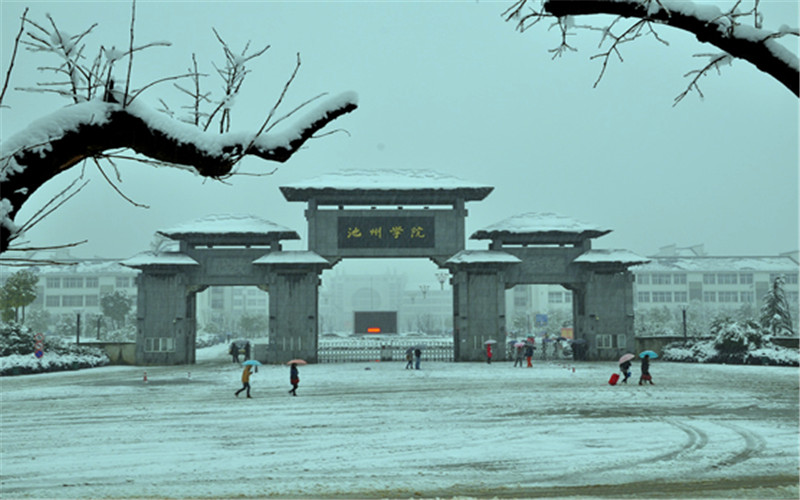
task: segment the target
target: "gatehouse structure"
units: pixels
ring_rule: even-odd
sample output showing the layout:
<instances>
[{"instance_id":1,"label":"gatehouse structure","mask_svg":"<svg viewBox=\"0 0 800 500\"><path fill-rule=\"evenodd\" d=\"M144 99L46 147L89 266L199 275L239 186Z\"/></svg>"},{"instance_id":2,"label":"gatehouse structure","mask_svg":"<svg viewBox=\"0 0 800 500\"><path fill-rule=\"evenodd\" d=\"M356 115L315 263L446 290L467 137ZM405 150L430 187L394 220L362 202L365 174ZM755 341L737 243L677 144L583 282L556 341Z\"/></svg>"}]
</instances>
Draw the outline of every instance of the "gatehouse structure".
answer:
<instances>
[{"instance_id":1,"label":"gatehouse structure","mask_svg":"<svg viewBox=\"0 0 800 500\"><path fill-rule=\"evenodd\" d=\"M592 250L591 240L611 232L554 214L530 213L512 217L470 235L472 239L490 241L486 250L465 250L466 203L483 200L494 188L427 171L395 171L353 170L279 187L287 201L307 203L308 245L305 251L283 251L281 241L299 239L297 232L254 216L215 215L157 233L178 242L178 250L156 253L148 251L122 263L142 271L138 278L137 363L142 365L195 363L196 294L209 286L254 285L269 293L269 345L254 352L254 358L267 363L280 363L296 357L316 362L318 331L318 288L321 273L345 258L428 258L441 268L450 270L453 291L454 357L455 361L483 361L485 341L505 342L505 290L519 284L560 284L572 292L576 356L582 359L612 359L622 351L633 351L633 277L628 267L648 261L625 250ZM498 349L496 359L503 359L505 349Z\"/></svg>"}]
</instances>

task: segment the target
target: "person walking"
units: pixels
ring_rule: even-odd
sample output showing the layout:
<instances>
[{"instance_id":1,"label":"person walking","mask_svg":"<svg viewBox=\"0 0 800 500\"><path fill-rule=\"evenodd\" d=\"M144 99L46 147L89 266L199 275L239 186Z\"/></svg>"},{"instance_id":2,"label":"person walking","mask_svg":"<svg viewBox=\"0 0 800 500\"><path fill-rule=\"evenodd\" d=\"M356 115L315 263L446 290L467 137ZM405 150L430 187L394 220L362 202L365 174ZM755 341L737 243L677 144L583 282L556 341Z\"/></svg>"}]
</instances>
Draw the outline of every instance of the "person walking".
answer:
<instances>
[{"instance_id":1,"label":"person walking","mask_svg":"<svg viewBox=\"0 0 800 500\"><path fill-rule=\"evenodd\" d=\"M515 358L514 367L518 366L523 367L523 347L524 346L520 345L515 347Z\"/></svg>"},{"instance_id":2,"label":"person walking","mask_svg":"<svg viewBox=\"0 0 800 500\"><path fill-rule=\"evenodd\" d=\"M290 369L290 381L292 388L288 392L294 396L297 396L296 392L299 382L299 374L296 363L292 363Z\"/></svg>"},{"instance_id":3,"label":"person walking","mask_svg":"<svg viewBox=\"0 0 800 500\"><path fill-rule=\"evenodd\" d=\"M241 392L246 390L246 397L251 399L250 390L250 385L249 380L250 378L252 365L245 365L242 375L241 379L243 383L243 387L234 393L237 398Z\"/></svg>"},{"instance_id":4,"label":"person walking","mask_svg":"<svg viewBox=\"0 0 800 500\"><path fill-rule=\"evenodd\" d=\"M413 348L409 348L406 352L406 357L407 363L405 367L405 369L412 369L413 367Z\"/></svg>"},{"instance_id":5,"label":"person walking","mask_svg":"<svg viewBox=\"0 0 800 500\"><path fill-rule=\"evenodd\" d=\"M652 377L649 372L649 364L650 360L649 355L645 354L642 359L641 366L641 376L639 381L639 385L643 385L645 381L653 385Z\"/></svg>"},{"instance_id":6,"label":"person walking","mask_svg":"<svg viewBox=\"0 0 800 500\"><path fill-rule=\"evenodd\" d=\"M535 348L532 344L527 344L525 350L525 356L527 360L527 367L532 367L532 362L533 352Z\"/></svg>"},{"instance_id":7,"label":"person walking","mask_svg":"<svg viewBox=\"0 0 800 500\"><path fill-rule=\"evenodd\" d=\"M421 355L421 350L418 346L414 351L415 361L415 369L418 370L420 369Z\"/></svg>"},{"instance_id":8,"label":"person walking","mask_svg":"<svg viewBox=\"0 0 800 500\"><path fill-rule=\"evenodd\" d=\"M492 345L491 343L487 343L486 345L486 349L487 363L490 364L491 364L492 354Z\"/></svg>"},{"instance_id":9,"label":"person walking","mask_svg":"<svg viewBox=\"0 0 800 500\"><path fill-rule=\"evenodd\" d=\"M622 383L627 383L627 380L630 378L631 374L630 368L631 366L631 360L627 360L620 364L620 370L622 373L624 377L622 381Z\"/></svg>"}]
</instances>

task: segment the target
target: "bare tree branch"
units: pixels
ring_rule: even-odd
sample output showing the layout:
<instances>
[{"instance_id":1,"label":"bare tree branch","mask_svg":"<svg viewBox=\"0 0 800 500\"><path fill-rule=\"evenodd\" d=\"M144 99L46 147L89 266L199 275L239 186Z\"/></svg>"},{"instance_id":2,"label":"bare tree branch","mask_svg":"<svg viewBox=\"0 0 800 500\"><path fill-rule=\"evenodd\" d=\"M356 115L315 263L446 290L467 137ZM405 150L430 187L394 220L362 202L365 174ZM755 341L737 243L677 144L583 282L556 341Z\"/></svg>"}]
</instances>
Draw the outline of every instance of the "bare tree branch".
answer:
<instances>
[{"instance_id":1,"label":"bare tree branch","mask_svg":"<svg viewBox=\"0 0 800 500\"><path fill-rule=\"evenodd\" d=\"M15 39L14 45L12 53L2 89L0 92L0 107L2 107L2 102L6 92L9 83L21 37L24 32L26 18L29 8L26 7L22 15L20 29Z\"/></svg>"},{"instance_id":2,"label":"bare tree branch","mask_svg":"<svg viewBox=\"0 0 800 500\"><path fill-rule=\"evenodd\" d=\"M615 15L627 18L636 18L660 23L686 31L695 35L698 41L712 44L735 58L746 60L774 78L800 98L800 71L785 61L763 41L753 40L745 36L737 36L731 17L737 15L732 11L725 17L730 20L730 26L725 26L720 22L710 22L688 14L673 10L669 11L659 4L655 9L647 2L640 2L632 0L608 1L588 0L545 0L543 10L548 14L558 17L604 14Z\"/></svg>"}]
</instances>

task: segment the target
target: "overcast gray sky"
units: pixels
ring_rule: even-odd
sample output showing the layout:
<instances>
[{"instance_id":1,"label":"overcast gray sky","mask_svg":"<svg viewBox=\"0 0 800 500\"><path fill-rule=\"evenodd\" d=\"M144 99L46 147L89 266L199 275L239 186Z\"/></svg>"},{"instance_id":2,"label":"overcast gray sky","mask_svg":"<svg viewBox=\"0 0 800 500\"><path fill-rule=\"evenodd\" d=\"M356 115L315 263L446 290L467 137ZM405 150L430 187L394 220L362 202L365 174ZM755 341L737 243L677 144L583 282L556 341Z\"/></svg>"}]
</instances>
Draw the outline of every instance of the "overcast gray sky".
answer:
<instances>
[{"instance_id":1,"label":"overcast gray sky","mask_svg":"<svg viewBox=\"0 0 800 500\"><path fill-rule=\"evenodd\" d=\"M673 242L682 247L702 243L714 255L769 255L798 249L798 99L775 80L741 60L700 81L705 100L693 93L673 108L673 98L688 85L683 75L703 63L692 54L716 51L681 32L663 27L659 33L671 46L646 39L623 48L624 64L613 60L598 88L591 88L600 69L595 33L581 32L571 41L580 50L553 61L547 50L558 44L558 34L540 26L520 35L500 16L512 0L491 2L138 2L135 39L140 43L166 39L174 45L141 52L134 59L135 85L187 70L195 51L203 71L212 72L210 61L223 61L212 26L238 51L248 42L273 47L255 64L232 116L234 130L256 129L294 67L296 51L303 57L301 71L287 98L288 109L319 92L357 91L360 109L334 123L350 132L317 139L283 166L248 158L242 167L250 173L279 168L273 176L234 178L226 185L173 169L123 163L121 187L127 196L151 208L135 208L122 199L88 166L89 187L27 235L33 244L46 245L90 239L73 254L126 257L147 248L154 231L212 213L253 213L306 234L303 204L285 202L277 187L343 168L427 168L496 187L487 200L468 204L467 234L512 215L532 211L552 211L614 230L593 243L595 248L625 248L646 256ZM99 22L89 41L91 55L99 44L127 46L130 2L19 2L2 0L2 70L6 70L23 8L30 5L29 17L43 23L47 12L71 35ZM13 92L0 116L0 137L6 138L67 101L50 96ZM23 51L16 62L11 87L29 86L42 79L35 68L56 62L51 58ZM764 0L765 28L798 24L798 2ZM39 191L20 214L24 218L80 173L75 167ZM142 96L155 108L162 97L175 108L188 103L165 83ZM211 75L206 88L218 88L219 82Z\"/></svg>"}]
</instances>

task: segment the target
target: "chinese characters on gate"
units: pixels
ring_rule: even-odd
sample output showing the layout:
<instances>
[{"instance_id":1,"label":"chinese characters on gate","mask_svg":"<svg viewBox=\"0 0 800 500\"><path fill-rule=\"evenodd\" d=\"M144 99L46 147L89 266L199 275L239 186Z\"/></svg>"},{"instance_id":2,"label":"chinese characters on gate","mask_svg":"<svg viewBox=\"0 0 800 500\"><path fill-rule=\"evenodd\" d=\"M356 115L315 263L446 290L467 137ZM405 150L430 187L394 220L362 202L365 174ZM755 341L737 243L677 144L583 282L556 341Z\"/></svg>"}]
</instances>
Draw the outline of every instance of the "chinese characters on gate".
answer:
<instances>
[{"instance_id":1,"label":"chinese characters on gate","mask_svg":"<svg viewBox=\"0 0 800 500\"><path fill-rule=\"evenodd\" d=\"M435 248L434 229L434 217L412 217L339 217L338 222L338 243L340 248Z\"/></svg>"}]
</instances>

